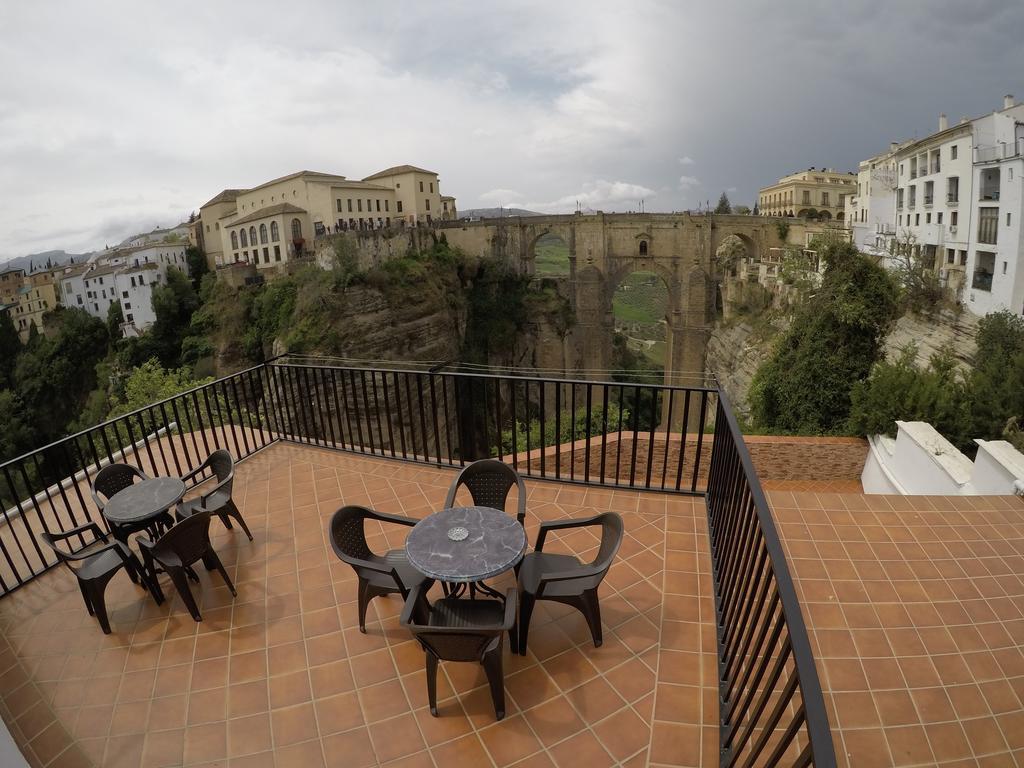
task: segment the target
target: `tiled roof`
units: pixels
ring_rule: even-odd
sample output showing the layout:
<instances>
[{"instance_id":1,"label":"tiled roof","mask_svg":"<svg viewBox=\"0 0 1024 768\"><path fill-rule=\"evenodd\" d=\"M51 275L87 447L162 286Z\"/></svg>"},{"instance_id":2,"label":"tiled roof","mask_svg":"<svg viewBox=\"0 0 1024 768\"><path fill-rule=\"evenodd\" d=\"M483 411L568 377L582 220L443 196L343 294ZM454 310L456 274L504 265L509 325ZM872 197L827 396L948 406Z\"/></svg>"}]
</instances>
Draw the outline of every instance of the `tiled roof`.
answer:
<instances>
[{"instance_id":1,"label":"tiled roof","mask_svg":"<svg viewBox=\"0 0 1024 768\"><path fill-rule=\"evenodd\" d=\"M222 202L232 202L236 200L239 195L247 191L244 189L225 189L200 207L201 209Z\"/></svg>"},{"instance_id":2,"label":"tiled roof","mask_svg":"<svg viewBox=\"0 0 1024 768\"><path fill-rule=\"evenodd\" d=\"M267 218L276 215L287 213L306 213L305 210L290 203L281 203L262 208L236 221L226 224L226 226L234 226L248 223Z\"/></svg>"},{"instance_id":3,"label":"tiled roof","mask_svg":"<svg viewBox=\"0 0 1024 768\"><path fill-rule=\"evenodd\" d=\"M406 164L388 168L364 178L365 182L377 178L385 177L408 173L419 173L437 175L436 172L431 171L411 165Z\"/></svg>"}]
</instances>

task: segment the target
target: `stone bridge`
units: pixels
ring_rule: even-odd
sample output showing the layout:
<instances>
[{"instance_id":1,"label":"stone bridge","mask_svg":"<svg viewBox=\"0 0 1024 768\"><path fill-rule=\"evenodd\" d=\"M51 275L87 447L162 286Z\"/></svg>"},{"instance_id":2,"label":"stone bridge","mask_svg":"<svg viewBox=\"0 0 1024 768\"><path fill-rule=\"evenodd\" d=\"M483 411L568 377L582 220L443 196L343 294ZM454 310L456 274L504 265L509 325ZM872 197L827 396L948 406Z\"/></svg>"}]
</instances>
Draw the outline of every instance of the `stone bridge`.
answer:
<instances>
[{"instance_id":1,"label":"stone bridge","mask_svg":"<svg viewBox=\"0 0 1024 768\"><path fill-rule=\"evenodd\" d=\"M470 254L499 258L512 263L525 274L535 274L535 248L539 238L548 233L559 236L569 247L570 295L582 339L582 370L606 370L610 368L613 331L612 299L617 288L629 274L639 271L656 273L666 283L668 294L665 381L669 384L687 385L703 380L707 339L716 314L716 275L715 252L730 235L742 241L747 257L756 262L768 248L785 245L779 237L779 219L745 215L637 214L577 214L448 222L438 225L449 243ZM807 234L801 222L789 220L788 243L804 245Z\"/></svg>"}]
</instances>

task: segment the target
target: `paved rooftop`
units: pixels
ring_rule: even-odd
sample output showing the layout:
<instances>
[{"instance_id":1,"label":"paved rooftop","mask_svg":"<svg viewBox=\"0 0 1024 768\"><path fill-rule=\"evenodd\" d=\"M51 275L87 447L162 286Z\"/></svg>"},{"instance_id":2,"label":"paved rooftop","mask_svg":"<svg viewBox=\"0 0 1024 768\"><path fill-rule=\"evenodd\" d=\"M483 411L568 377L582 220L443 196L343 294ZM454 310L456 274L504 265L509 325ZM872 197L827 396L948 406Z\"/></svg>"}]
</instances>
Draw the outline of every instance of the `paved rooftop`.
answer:
<instances>
[{"instance_id":1,"label":"paved rooftop","mask_svg":"<svg viewBox=\"0 0 1024 768\"><path fill-rule=\"evenodd\" d=\"M72 575L57 568L0 601L0 711L33 765L101 766L434 766L705 765L717 763L717 683L706 515L703 500L529 481L528 536L534 542L537 521L613 509L625 517L626 540L601 592L606 643L594 650L582 616L564 607L540 602L533 619L528 657L506 655L507 717L496 724L482 670L471 664L442 663L439 690L441 718L432 718L427 710L423 652L398 625L399 598L378 598L371 603L366 636L357 631L354 573L334 556L325 535L328 517L345 502L421 517L441 507L454 471L278 443L238 465L235 497L256 537L254 544L213 522L214 542L238 587L238 598L200 568L202 623L193 622L176 595L160 608L124 575L117 575L106 593L113 634L106 637L84 609ZM585 530L554 538L547 547L591 554L598 540ZM381 549L401 543L382 531L372 544Z\"/></svg>"}]
</instances>

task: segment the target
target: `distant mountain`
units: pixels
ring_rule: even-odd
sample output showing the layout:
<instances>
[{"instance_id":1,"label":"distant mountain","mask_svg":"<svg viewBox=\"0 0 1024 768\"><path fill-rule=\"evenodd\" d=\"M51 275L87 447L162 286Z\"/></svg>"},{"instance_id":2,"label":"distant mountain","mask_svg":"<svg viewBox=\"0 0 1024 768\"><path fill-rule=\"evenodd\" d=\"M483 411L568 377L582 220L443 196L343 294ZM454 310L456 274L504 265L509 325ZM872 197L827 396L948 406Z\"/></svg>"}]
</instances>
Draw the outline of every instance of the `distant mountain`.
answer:
<instances>
[{"instance_id":1,"label":"distant mountain","mask_svg":"<svg viewBox=\"0 0 1024 768\"><path fill-rule=\"evenodd\" d=\"M460 210L458 212L459 218L470 218L472 219L485 218L518 217L540 216L547 215L542 213L523 209L506 207L502 208L495 207L493 208L480 208Z\"/></svg>"},{"instance_id":2,"label":"distant mountain","mask_svg":"<svg viewBox=\"0 0 1024 768\"><path fill-rule=\"evenodd\" d=\"M26 272L35 271L46 268L48 263L51 267L55 267L70 263L73 258L76 264L84 261L91 254L69 253L62 250L52 250L14 258L0 265L0 270L22 269Z\"/></svg>"}]
</instances>

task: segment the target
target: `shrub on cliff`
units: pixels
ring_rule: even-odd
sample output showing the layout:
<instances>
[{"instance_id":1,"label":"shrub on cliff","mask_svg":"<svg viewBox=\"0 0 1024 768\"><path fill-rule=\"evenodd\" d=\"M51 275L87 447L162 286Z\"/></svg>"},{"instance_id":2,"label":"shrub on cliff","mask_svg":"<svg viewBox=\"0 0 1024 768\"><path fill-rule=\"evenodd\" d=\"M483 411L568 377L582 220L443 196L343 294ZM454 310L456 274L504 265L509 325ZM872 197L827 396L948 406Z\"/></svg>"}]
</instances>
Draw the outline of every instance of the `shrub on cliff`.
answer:
<instances>
[{"instance_id":1,"label":"shrub on cliff","mask_svg":"<svg viewBox=\"0 0 1024 768\"><path fill-rule=\"evenodd\" d=\"M778 343L772 357L759 368L753 379L750 395L751 415L756 427L766 431L801 434L825 434L845 431L850 411L852 386L867 376L880 353L884 336L895 319L898 305L898 288L885 270L860 253L849 243L831 241L822 248L821 255L826 265L821 287L797 310L790 328Z\"/></svg>"}]
</instances>

